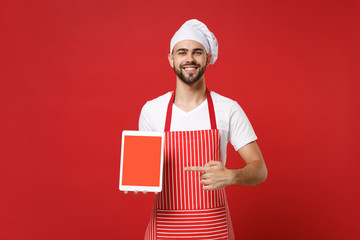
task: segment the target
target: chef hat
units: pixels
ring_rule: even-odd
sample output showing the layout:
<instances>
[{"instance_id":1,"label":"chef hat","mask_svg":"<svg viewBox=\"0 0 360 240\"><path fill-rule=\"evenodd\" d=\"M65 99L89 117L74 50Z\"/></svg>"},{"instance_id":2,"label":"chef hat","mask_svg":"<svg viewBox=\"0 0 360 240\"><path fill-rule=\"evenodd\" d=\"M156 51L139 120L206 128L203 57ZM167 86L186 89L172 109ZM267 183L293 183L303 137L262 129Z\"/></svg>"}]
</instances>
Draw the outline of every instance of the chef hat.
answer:
<instances>
[{"instance_id":1,"label":"chef hat","mask_svg":"<svg viewBox=\"0 0 360 240\"><path fill-rule=\"evenodd\" d=\"M213 33L209 31L209 30L205 24L195 19L187 20L174 35L171 40L170 45L170 53L172 53L174 46L179 42L185 40L193 40L198 42L202 44L208 54L212 54L212 58L210 64L214 64L217 59L218 55L218 43L216 38Z\"/></svg>"}]
</instances>

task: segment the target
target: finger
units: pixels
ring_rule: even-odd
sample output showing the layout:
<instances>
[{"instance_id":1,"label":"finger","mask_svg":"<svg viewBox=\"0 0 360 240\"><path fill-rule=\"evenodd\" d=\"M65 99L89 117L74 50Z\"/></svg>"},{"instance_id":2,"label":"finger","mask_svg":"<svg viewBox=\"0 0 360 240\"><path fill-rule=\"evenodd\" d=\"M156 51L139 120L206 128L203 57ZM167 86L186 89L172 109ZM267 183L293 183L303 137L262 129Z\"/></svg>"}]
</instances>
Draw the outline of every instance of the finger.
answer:
<instances>
[{"instance_id":1,"label":"finger","mask_svg":"<svg viewBox=\"0 0 360 240\"><path fill-rule=\"evenodd\" d=\"M155 192L155 195L159 194L159 192Z\"/></svg>"},{"instance_id":2,"label":"finger","mask_svg":"<svg viewBox=\"0 0 360 240\"><path fill-rule=\"evenodd\" d=\"M143 194L146 195L147 193L146 189L145 191L144 189Z\"/></svg>"},{"instance_id":3,"label":"finger","mask_svg":"<svg viewBox=\"0 0 360 240\"><path fill-rule=\"evenodd\" d=\"M204 172L200 174L200 178L203 179L207 179L211 178L212 174L208 172L209 173Z\"/></svg>"},{"instance_id":4,"label":"finger","mask_svg":"<svg viewBox=\"0 0 360 240\"><path fill-rule=\"evenodd\" d=\"M129 191L124 191L125 194L129 193L127 192Z\"/></svg>"},{"instance_id":5,"label":"finger","mask_svg":"<svg viewBox=\"0 0 360 240\"><path fill-rule=\"evenodd\" d=\"M134 191L134 194L137 195L138 193L138 191Z\"/></svg>"},{"instance_id":6,"label":"finger","mask_svg":"<svg viewBox=\"0 0 360 240\"><path fill-rule=\"evenodd\" d=\"M219 165L220 164L222 163L219 161L214 161L212 160L205 164L206 167L215 166Z\"/></svg>"},{"instance_id":7,"label":"finger","mask_svg":"<svg viewBox=\"0 0 360 240\"><path fill-rule=\"evenodd\" d=\"M184 170L187 171L193 171L202 172L206 172L207 168L205 167L195 166L191 166L193 167L185 167Z\"/></svg>"},{"instance_id":8,"label":"finger","mask_svg":"<svg viewBox=\"0 0 360 240\"><path fill-rule=\"evenodd\" d=\"M215 187L212 185L205 185L207 186L203 186L203 190L207 191L211 190L215 190Z\"/></svg>"},{"instance_id":9,"label":"finger","mask_svg":"<svg viewBox=\"0 0 360 240\"><path fill-rule=\"evenodd\" d=\"M204 179L200 181L200 184L205 185L209 185L211 182L212 181L208 179Z\"/></svg>"}]
</instances>

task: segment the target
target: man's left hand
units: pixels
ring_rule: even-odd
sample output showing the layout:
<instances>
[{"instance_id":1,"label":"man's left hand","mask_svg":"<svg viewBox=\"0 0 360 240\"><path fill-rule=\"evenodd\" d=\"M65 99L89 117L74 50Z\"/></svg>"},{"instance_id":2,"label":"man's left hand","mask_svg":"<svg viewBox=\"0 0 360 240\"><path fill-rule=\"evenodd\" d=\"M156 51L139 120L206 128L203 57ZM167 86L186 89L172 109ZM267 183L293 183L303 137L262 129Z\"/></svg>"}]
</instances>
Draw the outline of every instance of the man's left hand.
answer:
<instances>
[{"instance_id":1,"label":"man's left hand","mask_svg":"<svg viewBox=\"0 0 360 240\"><path fill-rule=\"evenodd\" d=\"M192 171L203 172L199 175L201 179L200 184L204 185L203 189L206 190L214 190L223 188L227 186L232 185L231 184L233 177L233 171L228 169L224 166L222 162L218 161L210 161L202 167L200 166L187 167L183 170L188 171Z\"/></svg>"}]
</instances>

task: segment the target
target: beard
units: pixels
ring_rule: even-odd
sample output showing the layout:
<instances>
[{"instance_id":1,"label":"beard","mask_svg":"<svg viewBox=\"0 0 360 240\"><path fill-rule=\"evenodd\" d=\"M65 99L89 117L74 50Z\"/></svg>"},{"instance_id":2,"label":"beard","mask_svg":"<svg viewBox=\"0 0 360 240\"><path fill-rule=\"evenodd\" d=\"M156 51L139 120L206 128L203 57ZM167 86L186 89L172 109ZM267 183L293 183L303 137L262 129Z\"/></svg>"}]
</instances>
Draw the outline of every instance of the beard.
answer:
<instances>
[{"instance_id":1,"label":"beard","mask_svg":"<svg viewBox=\"0 0 360 240\"><path fill-rule=\"evenodd\" d=\"M177 68L175 65L174 68L173 67L175 73L180 80L187 84L193 84L200 80L204 74L206 69L206 65L201 68L200 67L200 65L195 63L196 62L190 62L192 63L188 63L181 65L180 64L180 68ZM183 68L184 67L188 65L192 65L192 66L196 65L199 68L200 68L198 72L197 74L188 74L188 76L185 76L182 70Z\"/></svg>"}]
</instances>

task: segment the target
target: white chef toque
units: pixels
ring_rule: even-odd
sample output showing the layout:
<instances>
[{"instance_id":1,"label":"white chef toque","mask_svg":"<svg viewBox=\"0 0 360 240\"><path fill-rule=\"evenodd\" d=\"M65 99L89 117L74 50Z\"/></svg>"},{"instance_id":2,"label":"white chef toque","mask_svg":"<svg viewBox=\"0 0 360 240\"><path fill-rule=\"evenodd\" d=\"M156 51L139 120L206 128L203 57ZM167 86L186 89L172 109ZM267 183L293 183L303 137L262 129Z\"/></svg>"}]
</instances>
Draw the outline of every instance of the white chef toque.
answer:
<instances>
[{"instance_id":1,"label":"white chef toque","mask_svg":"<svg viewBox=\"0 0 360 240\"><path fill-rule=\"evenodd\" d=\"M186 21L174 35L171 40L170 45L170 54L171 54L175 45L179 42L185 40L193 40L201 43L204 47L207 53L212 55L212 58L210 64L214 64L218 57L218 43L216 38L212 32L210 32L206 25L196 19L192 19L187 21Z\"/></svg>"}]
</instances>

